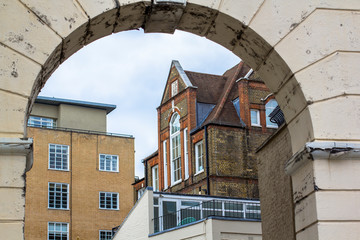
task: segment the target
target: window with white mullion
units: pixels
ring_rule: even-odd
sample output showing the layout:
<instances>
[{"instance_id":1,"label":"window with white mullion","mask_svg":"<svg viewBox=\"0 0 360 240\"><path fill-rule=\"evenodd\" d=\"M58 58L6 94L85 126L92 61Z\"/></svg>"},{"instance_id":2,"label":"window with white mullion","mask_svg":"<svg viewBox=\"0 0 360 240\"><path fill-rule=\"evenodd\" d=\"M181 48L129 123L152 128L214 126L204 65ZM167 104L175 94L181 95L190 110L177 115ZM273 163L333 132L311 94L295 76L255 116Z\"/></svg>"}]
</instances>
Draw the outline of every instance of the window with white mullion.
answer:
<instances>
[{"instance_id":1,"label":"window with white mullion","mask_svg":"<svg viewBox=\"0 0 360 240\"><path fill-rule=\"evenodd\" d=\"M184 155L185 171L185 179L188 179L189 177L189 165L188 148L188 133L187 128L185 128L183 134L184 132Z\"/></svg>"},{"instance_id":2,"label":"window with white mullion","mask_svg":"<svg viewBox=\"0 0 360 240\"><path fill-rule=\"evenodd\" d=\"M195 153L196 169L196 173L200 173L200 172L204 171L204 156L203 145L203 141L201 141L195 144Z\"/></svg>"},{"instance_id":3,"label":"window with white mullion","mask_svg":"<svg viewBox=\"0 0 360 240\"><path fill-rule=\"evenodd\" d=\"M99 208L102 209L118 210L119 208L118 193L110 192L100 192L99 195Z\"/></svg>"},{"instance_id":4,"label":"window with white mullion","mask_svg":"<svg viewBox=\"0 0 360 240\"><path fill-rule=\"evenodd\" d=\"M180 180L181 178L181 155L180 150L181 152L180 141L180 133L172 138L172 148L173 164L174 182L176 182Z\"/></svg>"},{"instance_id":5,"label":"window with white mullion","mask_svg":"<svg viewBox=\"0 0 360 240\"><path fill-rule=\"evenodd\" d=\"M68 184L62 183L49 183L48 186L48 208L53 209L68 209L68 205L69 189Z\"/></svg>"},{"instance_id":6,"label":"window with white mullion","mask_svg":"<svg viewBox=\"0 0 360 240\"><path fill-rule=\"evenodd\" d=\"M69 146L65 145L53 144L49 144L49 169L56 170L65 170L65 171L69 170Z\"/></svg>"},{"instance_id":7,"label":"window with white mullion","mask_svg":"<svg viewBox=\"0 0 360 240\"><path fill-rule=\"evenodd\" d=\"M99 240L111 240L113 236L113 234L111 230L99 230Z\"/></svg>"},{"instance_id":8,"label":"window with white mullion","mask_svg":"<svg viewBox=\"0 0 360 240\"><path fill-rule=\"evenodd\" d=\"M100 159L99 164L99 170L101 171L118 172L118 166L119 164L118 157L117 155L101 154L99 156Z\"/></svg>"},{"instance_id":9,"label":"window with white mullion","mask_svg":"<svg viewBox=\"0 0 360 240\"><path fill-rule=\"evenodd\" d=\"M260 114L259 110L255 109L251 109L250 111L251 115L251 126L255 126L259 127L261 126L260 121Z\"/></svg>"},{"instance_id":10,"label":"window with white mullion","mask_svg":"<svg viewBox=\"0 0 360 240\"><path fill-rule=\"evenodd\" d=\"M40 127L51 128L56 127L56 121L54 119L42 117L32 116L30 116L28 120L28 126L36 127Z\"/></svg>"},{"instance_id":11,"label":"window with white mullion","mask_svg":"<svg viewBox=\"0 0 360 240\"><path fill-rule=\"evenodd\" d=\"M152 168L152 173L153 189L155 191L159 191L159 178L158 165L157 165L153 167Z\"/></svg>"},{"instance_id":12,"label":"window with white mullion","mask_svg":"<svg viewBox=\"0 0 360 240\"><path fill-rule=\"evenodd\" d=\"M179 114L175 113L174 113L171 119L170 124L170 146L171 152L170 150L171 164L171 183L172 185L177 183L181 181L181 151L180 130L180 118Z\"/></svg>"},{"instance_id":13,"label":"window with white mullion","mask_svg":"<svg viewBox=\"0 0 360 240\"><path fill-rule=\"evenodd\" d=\"M164 189L167 189L168 187L168 174L167 174L168 172L167 165L168 167L167 162L167 143L166 139L163 143L163 157L164 173Z\"/></svg>"},{"instance_id":14,"label":"window with white mullion","mask_svg":"<svg viewBox=\"0 0 360 240\"><path fill-rule=\"evenodd\" d=\"M68 223L54 222L48 222L48 235L47 239L50 240L68 240L69 238L69 232Z\"/></svg>"}]
</instances>

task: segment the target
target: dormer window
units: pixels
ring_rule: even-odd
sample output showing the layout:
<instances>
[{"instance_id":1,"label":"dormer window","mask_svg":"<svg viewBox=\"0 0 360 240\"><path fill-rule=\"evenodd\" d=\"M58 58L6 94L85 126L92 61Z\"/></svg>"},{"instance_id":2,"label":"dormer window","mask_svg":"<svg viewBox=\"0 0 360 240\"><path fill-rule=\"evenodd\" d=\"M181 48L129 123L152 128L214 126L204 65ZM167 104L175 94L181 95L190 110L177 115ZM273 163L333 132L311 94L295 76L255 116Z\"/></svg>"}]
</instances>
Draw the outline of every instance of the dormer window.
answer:
<instances>
[{"instance_id":1,"label":"dormer window","mask_svg":"<svg viewBox=\"0 0 360 240\"><path fill-rule=\"evenodd\" d=\"M175 96L178 92L178 80L175 80L171 85L171 97Z\"/></svg>"},{"instance_id":2,"label":"dormer window","mask_svg":"<svg viewBox=\"0 0 360 240\"><path fill-rule=\"evenodd\" d=\"M270 116L269 116L274 110L278 105L277 101L275 99L271 99L270 101L266 103L265 107L266 111L266 126L269 128L276 128L278 127L277 124L270 121Z\"/></svg>"}]
</instances>

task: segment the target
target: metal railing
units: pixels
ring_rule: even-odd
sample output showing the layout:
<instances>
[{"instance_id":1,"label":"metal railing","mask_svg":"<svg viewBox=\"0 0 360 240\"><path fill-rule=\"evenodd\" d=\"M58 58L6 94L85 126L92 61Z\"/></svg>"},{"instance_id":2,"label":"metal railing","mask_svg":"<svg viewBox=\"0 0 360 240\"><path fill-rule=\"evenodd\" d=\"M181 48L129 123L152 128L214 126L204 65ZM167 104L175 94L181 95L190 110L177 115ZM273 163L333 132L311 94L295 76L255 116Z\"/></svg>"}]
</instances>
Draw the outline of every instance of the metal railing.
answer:
<instances>
[{"instance_id":1,"label":"metal railing","mask_svg":"<svg viewBox=\"0 0 360 240\"><path fill-rule=\"evenodd\" d=\"M228 218L232 218L248 220L261 220L260 202L251 202L228 201L216 200L212 200L210 201L203 202L198 205L193 206L176 211L153 219L154 223L154 231L155 233L159 232L184 225L204 219L210 217L214 216Z\"/></svg>"},{"instance_id":2,"label":"metal railing","mask_svg":"<svg viewBox=\"0 0 360 240\"><path fill-rule=\"evenodd\" d=\"M28 122L28 127L44 128L48 129L66 131L80 133L92 134L103 135L112 136L129 138L133 138L133 135L122 134L105 132L89 130L79 129L67 128L61 127L45 126L41 126L37 124L29 124Z\"/></svg>"}]
</instances>

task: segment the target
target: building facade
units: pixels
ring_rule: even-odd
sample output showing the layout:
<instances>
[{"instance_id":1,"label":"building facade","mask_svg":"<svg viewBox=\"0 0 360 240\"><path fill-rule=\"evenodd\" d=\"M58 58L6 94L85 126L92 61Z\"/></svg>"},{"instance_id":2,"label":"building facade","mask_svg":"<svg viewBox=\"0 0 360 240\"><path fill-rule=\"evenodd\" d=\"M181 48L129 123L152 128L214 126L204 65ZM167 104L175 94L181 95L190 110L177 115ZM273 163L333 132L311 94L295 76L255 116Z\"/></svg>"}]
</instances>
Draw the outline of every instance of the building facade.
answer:
<instances>
[{"instance_id":1,"label":"building facade","mask_svg":"<svg viewBox=\"0 0 360 240\"><path fill-rule=\"evenodd\" d=\"M133 188L131 184L134 178L134 138L129 135L112 134L106 133L106 115L117 107L112 105L51 98L39 97L36 101L28 123L28 136L34 139L33 167L26 175L26 201L25 224L25 238L31 240L50 239L98 239L102 240L111 239L112 235L112 228L118 225L125 217L132 207L134 202Z\"/></svg>"},{"instance_id":2,"label":"building facade","mask_svg":"<svg viewBox=\"0 0 360 240\"><path fill-rule=\"evenodd\" d=\"M158 108L158 151L156 156L152 155L144 159L146 180L147 186L153 186L155 191L160 191L246 198L259 198L257 167L255 152L256 148L276 130L277 124L271 122L268 116L278 104L269 90L252 69L242 62L227 71L222 76L184 71L179 62L173 60L161 102Z\"/></svg>"}]
</instances>

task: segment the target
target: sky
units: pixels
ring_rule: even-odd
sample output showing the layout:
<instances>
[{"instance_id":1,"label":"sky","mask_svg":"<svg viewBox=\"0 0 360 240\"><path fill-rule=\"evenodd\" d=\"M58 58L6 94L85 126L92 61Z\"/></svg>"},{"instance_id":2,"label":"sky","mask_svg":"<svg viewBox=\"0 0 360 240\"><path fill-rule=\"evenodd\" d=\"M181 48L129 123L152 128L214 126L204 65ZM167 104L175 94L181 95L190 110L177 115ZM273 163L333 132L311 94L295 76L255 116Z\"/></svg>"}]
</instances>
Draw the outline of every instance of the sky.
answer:
<instances>
[{"instance_id":1,"label":"sky","mask_svg":"<svg viewBox=\"0 0 360 240\"><path fill-rule=\"evenodd\" d=\"M135 139L135 176L144 177L144 172L141 160L157 150L157 107L159 106L170 68L171 60L178 60L184 70L221 75L227 70L239 62L239 58L223 47L205 38L177 30L173 35L155 33L145 34L141 29L114 34L96 41L81 49L64 62L51 76L39 95L43 96L113 104L118 107L107 116L107 132L133 135Z\"/></svg>"}]
</instances>

